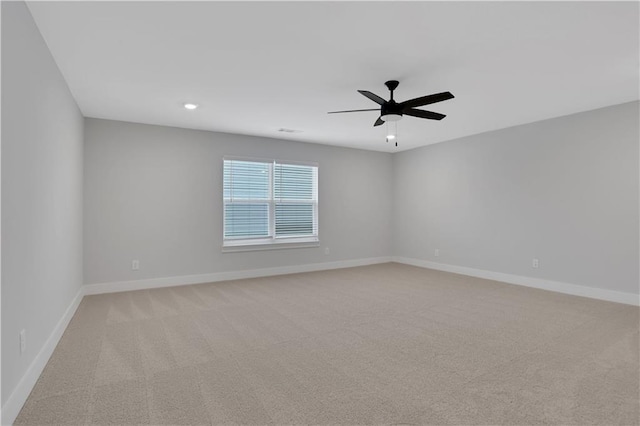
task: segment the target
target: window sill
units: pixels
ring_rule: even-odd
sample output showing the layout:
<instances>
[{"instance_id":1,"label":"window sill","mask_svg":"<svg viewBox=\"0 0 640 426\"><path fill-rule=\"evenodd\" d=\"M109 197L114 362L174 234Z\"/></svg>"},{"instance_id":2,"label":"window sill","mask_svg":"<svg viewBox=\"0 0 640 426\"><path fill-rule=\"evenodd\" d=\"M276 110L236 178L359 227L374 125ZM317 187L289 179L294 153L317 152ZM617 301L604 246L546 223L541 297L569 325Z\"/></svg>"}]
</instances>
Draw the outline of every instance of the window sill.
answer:
<instances>
[{"instance_id":1,"label":"window sill","mask_svg":"<svg viewBox=\"0 0 640 426\"><path fill-rule=\"evenodd\" d=\"M306 237L304 238L295 238L276 240L271 240L267 241L263 240L250 240L234 241L232 240L223 242L222 251L224 253L270 250L283 249L289 249L308 248L319 247L320 243L318 237Z\"/></svg>"}]
</instances>

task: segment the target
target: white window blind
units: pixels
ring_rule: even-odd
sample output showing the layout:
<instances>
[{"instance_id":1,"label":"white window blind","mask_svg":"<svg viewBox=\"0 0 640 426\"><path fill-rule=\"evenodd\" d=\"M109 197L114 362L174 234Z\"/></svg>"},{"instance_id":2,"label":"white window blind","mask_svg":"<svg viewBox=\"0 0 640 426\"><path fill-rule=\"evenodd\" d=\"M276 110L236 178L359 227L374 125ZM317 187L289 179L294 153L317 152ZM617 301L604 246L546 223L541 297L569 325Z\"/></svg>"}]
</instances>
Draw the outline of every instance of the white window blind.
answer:
<instances>
[{"instance_id":1,"label":"white window blind","mask_svg":"<svg viewBox=\"0 0 640 426\"><path fill-rule=\"evenodd\" d=\"M314 165L292 164L275 161L257 161L230 159L224 159L223 193L224 201L224 246L232 246L305 242L318 241L318 167Z\"/></svg>"}]
</instances>

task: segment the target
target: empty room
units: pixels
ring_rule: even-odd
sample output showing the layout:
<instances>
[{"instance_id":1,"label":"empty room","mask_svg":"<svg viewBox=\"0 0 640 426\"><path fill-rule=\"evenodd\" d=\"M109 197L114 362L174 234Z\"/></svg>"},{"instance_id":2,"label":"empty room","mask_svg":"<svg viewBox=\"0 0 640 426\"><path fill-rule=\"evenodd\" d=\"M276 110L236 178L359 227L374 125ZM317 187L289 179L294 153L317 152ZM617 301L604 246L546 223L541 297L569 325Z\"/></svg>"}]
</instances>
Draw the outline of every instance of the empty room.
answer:
<instances>
[{"instance_id":1,"label":"empty room","mask_svg":"<svg viewBox=\"0 0 640 426\"><path fill-rule=\"evenodd\" d=\"M640 2L407 2L23 1L1 1L1 266L1 424L14 425L640 425Z\"/></svg>"}]
</instances>

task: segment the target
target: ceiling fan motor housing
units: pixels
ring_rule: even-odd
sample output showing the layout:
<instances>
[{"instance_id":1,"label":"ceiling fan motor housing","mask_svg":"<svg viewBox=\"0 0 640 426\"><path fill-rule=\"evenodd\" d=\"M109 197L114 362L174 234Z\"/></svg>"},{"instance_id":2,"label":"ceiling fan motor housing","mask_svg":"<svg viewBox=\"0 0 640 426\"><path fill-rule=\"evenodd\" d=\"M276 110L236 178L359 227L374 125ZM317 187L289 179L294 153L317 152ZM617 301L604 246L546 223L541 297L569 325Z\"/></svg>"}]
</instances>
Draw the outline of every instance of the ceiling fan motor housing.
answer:
<instances>
[{"instance_id":1,"label":"ceiling fan motor housing","mask_svg":"<svg viewBox=\"0 0 640 426\"><path fill-rule=\"evenodd\" d=\"M381 106L381 119L384 121L397 121L401 119L403 114L402 113L402 108L399 104L392 100L390 100Z\"/></svg>"}]
</instances>

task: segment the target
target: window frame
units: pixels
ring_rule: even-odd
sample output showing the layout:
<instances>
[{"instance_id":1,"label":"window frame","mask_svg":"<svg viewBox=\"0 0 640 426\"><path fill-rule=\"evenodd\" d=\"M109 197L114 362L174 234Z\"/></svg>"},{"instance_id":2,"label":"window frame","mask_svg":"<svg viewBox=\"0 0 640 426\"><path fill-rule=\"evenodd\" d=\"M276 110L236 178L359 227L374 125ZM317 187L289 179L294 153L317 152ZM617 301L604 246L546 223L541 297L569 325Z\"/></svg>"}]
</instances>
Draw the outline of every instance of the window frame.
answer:
<instances>
[{"instance_id":1,"label":"window frame","mask_svg":"<svg viewBox=\"0 0 640 426\"><path fill-rule=\"evenodd\" d=\"M222 166L222 208L223 212L222 219L222 252L229 252L299 248L320 247L319 233L319 163L315 162L254 157L232 156L223 156ZM224 161L239 161L264 163L269 164L269 197L266 201L268 205L269 236L256 238L225 238L226 212L227 200L224 194ZM309 202L313 207L313 222L315 226L315 234L302 236L276 236L276 223L275 212L277 201L275 197L274 178L276 164L289 165L307 166L316 168L314 176L315 180L313 188L315 198ZM247 203L264 203L266 200L255 200L247 199ZM305 202L308 200L300 200Z\"/></svg>"}]
</instances>

